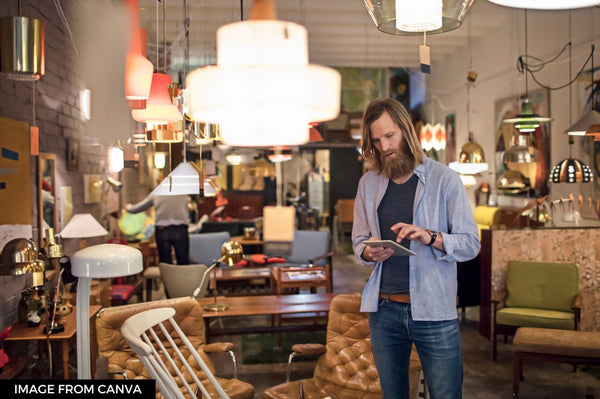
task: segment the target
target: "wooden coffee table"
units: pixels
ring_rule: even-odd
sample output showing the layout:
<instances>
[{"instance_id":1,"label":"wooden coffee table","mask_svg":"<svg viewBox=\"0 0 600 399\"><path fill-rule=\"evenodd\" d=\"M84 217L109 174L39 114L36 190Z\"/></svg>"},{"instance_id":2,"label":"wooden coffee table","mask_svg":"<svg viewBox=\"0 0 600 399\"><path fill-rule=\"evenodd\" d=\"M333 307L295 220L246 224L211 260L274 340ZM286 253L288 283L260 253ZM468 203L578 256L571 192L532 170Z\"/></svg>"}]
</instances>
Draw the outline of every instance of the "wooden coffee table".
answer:
<instances>
[{"instance_id":1,"label":"wooden coffee table","mask_svg":"<svg viewBox=\"0 0 600 399\"><path fill-rule=\"evenodd\" d=\"M320 293L318 294L276 295L256 296L226 297L217 297L217 303L227 305L227 309L220 312L204 311L204 318L206 327L207 343L211 336L222 335L237 335L259 333L271 333L297 331L308 331L326 329L326 323L314 323L287 325L273 325L250 326L245 323L240 322L238 327L212 328L210 321L214 318L244 317L265 315L276 316L275 315L329 312L330 302L336 294L330 293ZM198 302L203 306L215 302L213 297L198 298Z\"/></svg>"}]
</instances>

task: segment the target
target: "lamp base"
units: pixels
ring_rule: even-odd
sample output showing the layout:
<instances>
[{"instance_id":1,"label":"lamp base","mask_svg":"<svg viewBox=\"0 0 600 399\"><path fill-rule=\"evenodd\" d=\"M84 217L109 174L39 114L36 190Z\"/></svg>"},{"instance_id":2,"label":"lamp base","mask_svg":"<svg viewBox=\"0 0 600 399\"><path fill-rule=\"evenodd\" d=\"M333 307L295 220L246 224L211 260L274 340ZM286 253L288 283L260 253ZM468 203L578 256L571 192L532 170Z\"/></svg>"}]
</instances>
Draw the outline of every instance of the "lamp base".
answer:
<instances>
[{"instance_id":1,"label":"lamp base","mask_svg":"<svg viewBox=\"0 0 600 399\"><path fill-rule=\"evenodd\" d=\"M54 326L50 327L51 326L44 327L43 333L46 335L49 327L49 335L51 335L63 332L65 331L65 329L64 325L58 324L54 324Z\"/></svg>"},{"instance_id":2,"label":"lamp base","mask_svg":"<svg viewBox=\"0 0 600 399\"><path fill-rule=\"evenodd\" d=\"M228 306L224 304L214 303L210 303L212 304L208 304L204 305L203 309L209 311L213 312L217 312L224 311L228 309Z\"/></svg>"}]
</instances>

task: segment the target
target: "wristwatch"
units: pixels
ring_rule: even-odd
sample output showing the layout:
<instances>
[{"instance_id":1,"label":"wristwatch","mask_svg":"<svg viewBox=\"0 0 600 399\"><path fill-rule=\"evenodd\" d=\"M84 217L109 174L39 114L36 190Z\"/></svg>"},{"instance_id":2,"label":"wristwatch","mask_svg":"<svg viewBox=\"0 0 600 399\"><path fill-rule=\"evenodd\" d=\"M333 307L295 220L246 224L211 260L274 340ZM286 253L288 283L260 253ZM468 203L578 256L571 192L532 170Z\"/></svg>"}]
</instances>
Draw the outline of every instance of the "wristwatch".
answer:
<instances>
[{"instance_id":1,"label":"wristwatch","mask_svg":"<svg viewBox=\"0 0 600 399\"><path fill-rule=\"evenodd\" d=\"M431 237L431 239L428 244L425 245L430 246L432 246L435 242L437 238L438 233L436 232L438 231L434 231L427 229L425 230L430 233Z\"/></svg>"}]
</instances>

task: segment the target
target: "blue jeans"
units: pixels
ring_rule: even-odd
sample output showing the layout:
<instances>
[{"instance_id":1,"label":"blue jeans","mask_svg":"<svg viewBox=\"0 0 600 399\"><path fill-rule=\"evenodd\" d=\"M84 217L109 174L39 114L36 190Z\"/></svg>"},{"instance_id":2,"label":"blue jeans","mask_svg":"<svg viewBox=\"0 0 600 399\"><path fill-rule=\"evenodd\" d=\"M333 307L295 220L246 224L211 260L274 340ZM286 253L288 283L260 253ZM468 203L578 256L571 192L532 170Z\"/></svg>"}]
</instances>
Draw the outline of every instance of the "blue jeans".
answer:
<instances>
[{"instance_id":1,"label":"blue jeans","mask_svg":"<svg viewBox=\"0 0 600 399\"><path fill-rule=\"evenodd\" d=\"M462 362L460 330L457 319L441 321L413 321L411 313L411 304L393 302L386 299L380 299L378 311L369 313L369 323L373 355L379 375L384 399L400 399L409 397L408 371L410 354L413 342L417 349L422 365L428 389L432 399L462 399L463 366Z\"/></svg>"},{"instance_id":2,"label":"blue jeans","mask_svg":"<svg viewBox=\"0 0 600 399\"><path fill-rule=\"evenodd\" d=\"M185 265L189 264L189 244L188 225L180 225L156 226L155 237L160 262L172 264L173 262L171 248L173 247L175 251L176 261L178 265Z\"/></svg>"}]
</instances>

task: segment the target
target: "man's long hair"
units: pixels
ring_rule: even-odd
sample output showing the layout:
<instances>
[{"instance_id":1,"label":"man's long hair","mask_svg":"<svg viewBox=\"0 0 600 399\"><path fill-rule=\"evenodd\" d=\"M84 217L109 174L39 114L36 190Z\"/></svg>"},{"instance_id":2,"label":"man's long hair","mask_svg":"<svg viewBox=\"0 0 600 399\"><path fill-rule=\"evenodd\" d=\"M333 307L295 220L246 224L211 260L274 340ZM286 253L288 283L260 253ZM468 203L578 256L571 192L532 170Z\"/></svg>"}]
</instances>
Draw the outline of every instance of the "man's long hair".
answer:
<instances>
[{"instance_id":1,"label":"man's long hair","mask_svg":"<svg viewBox=\"0 0 600 399\"><path fill-rule=\"evenodd\" d=\"M403 133L403 138L405 150L411 153L415 162L415 167L423 161L425 155L420 144L420 142L409 114L402 104L398 101L392 98L376 99L370 103L365 110L362 119L362 142L361 147L363 156L366 161L373 165L378 173L383 172L383 166L380 153L375 147L371 138L370 131L372 123L380 118L384 112L388 113L395 124L399 126Z\"/></svg>"}]
</instances>

